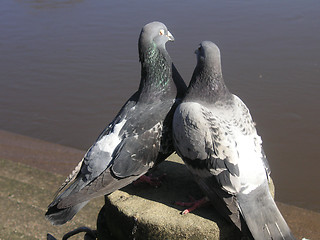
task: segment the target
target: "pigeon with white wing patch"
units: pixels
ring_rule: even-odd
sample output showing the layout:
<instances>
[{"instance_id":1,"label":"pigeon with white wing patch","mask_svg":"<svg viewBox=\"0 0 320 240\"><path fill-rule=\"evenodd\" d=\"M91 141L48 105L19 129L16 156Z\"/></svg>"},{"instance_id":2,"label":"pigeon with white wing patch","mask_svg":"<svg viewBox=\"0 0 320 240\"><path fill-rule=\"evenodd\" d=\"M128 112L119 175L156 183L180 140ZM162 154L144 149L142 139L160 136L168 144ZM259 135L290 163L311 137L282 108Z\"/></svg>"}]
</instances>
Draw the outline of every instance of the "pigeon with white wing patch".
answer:
<instances>
[{"instance_id":1,"label":"pigeon with white wing patch","mask_svg":"<svg viewBox=\"0 0 320 240\"><path fill-rule=\"evenodd\" d=\"M253 239L264 239L284 240L295 239L288 226L278 209L269 191L268 184L270 172L268 163L262 147L262 141L257 132L248 109L241 99L229 92L224 82L221 69L220 54L219 48L213 42L203 41L196 51L197 57L197 64L183 102L176 108L173 120L173 137L177 153L181 156L194 177L196 181L215 207L226 219L230 220L243 232Z\"/></svg>"},{"instance_id":2,"label":"pigeon with white wing patch","mask_svg":"<svg viewBox=\"0 0 320 240\"><path fill-rule=\"evenodd\" d=\"M61 187L57 196L49 206L45 217L53 224L60 225L72 219L75 214L92 198L108 194L129 184L144 174L151 168L157 165L173 152L172 133L172 118L176 106L185 93L186 85L174 66L165 46L167 41L174 41L173 37L164 24L159 22L153 22L144 26L139 36L139 57L141 64L141 77L139 89L125 104L111 123L105 129L87 152L75 170Z\"/></svg>"}]
</instances>

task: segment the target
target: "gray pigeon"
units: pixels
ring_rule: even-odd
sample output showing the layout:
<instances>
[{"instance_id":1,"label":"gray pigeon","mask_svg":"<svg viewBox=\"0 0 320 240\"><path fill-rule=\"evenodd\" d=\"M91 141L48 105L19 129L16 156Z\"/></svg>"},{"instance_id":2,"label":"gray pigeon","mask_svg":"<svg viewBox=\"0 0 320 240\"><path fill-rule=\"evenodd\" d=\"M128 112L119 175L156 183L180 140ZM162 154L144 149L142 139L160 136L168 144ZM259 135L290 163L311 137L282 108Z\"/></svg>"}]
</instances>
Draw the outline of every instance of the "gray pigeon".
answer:
<instances>
[{"instance_id":1,"label":"gray pigeon","mask_svg":"<svg viewBox=\"0 0 320 240\"><path fill-rule=\"evenodd\" d=\"M150 169L164 160L174 151L172 140L172 119L175 108L184 94L187 87L174 66L165 46L167 41L174 41L173 37L164 24L159 22L151 22L143 27L139 39L139 57L141 64L141 77L139 89L125 104L111 123L105 128L96 141L89 149L82 160L60 188L57 195L46 211L46 217L53 225L61 225L72 219L75 214L93 198L108 194L129 184L143 175Z\"/></svg>"},{"instance_id":2,"label":"gray pigeon","mask_svg":"<svg viewBox=\"0 0 320 240\"><path fill-rule=\"evenodd\" d=\"M270 172L268 163L262 147L262 141L257 132L248 109L241 99L229 92L224 82L221 69L220 54L219 48L213 42L203 41L196 51L197 57L197 64L185 97L181 104L175 110L173 121L173 137L177 153L181 156L194 177L196 181L218 211L227 219L232 221L239 229L253 239L272 239L276 240L283 239L295 239L288 226L278 209L269 191L268 184Z\"/></svg>"}]
</instances>

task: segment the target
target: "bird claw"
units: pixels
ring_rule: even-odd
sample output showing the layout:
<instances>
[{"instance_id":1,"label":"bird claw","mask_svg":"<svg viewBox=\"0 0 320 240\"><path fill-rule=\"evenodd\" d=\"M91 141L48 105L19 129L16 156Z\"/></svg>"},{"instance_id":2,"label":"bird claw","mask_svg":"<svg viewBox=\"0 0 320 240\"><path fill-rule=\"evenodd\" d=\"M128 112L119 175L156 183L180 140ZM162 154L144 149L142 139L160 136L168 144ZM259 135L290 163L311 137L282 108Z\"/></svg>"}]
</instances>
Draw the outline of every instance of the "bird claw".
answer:
<instances>
[{"instance_id":1,"label":"bird claw","mask_svg":"<svg viewBox=\"0 0 320 240\"><path fill-rule=\"evenodd\" d=\"M187 214L195 210L196 209L201 207L208 203L209 201L207 197L205 197L199 200L197 200L191 196L189 196L190 202L175 202L175 205L187 207L190 207L181 212L182 216L183 215Z\"/></svg>"},{"instance_id":2,"label":"bird claw","mask_svg":"<svg viewBox=\"0 0 320 240\"><path fill-rule=\"evenodd\" d=\"M191 210L190 209L186 209L180 213L182 214L180 215L185 215L189 213L190 213Z\"/></svg>"},{"instance_id":3,"label":"bird claw","mask_svg":"<svg viewBox=\"0 0 320 240\"><path fill-rule=\"evenodd\" d=\"M135 181L134 180L134 184L135 186L142 183L146 183L149 184L149 185L157 188L161 186L162 182L162 181L166 176L166 174L162 174L162 175L157 177L153 177L152 174L149 174L149 176L145 175L141 176L140 178Z\"/></svg>"}]
</instances>

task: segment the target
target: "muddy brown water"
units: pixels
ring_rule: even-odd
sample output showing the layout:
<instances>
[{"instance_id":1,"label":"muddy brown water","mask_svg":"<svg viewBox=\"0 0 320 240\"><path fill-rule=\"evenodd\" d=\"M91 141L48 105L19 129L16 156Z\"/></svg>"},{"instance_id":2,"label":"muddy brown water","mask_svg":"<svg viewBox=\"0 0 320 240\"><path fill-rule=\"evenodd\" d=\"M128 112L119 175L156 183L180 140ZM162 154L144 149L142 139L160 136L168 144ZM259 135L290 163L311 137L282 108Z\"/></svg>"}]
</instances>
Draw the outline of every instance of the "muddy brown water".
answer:
<instances>
[{"instance_id":1,"label":"muddy brown water","mask_svg":"<svg viewBox=\"0 0 320 240\"><path fill-rule=\"evenodd\" d=\"M220 47L225 81L232 92L239 96L248 106L255 121L271 166L272 174L276 187L276 196L277 200L320 212L320 195L319 178L320 156L319 138L320 132L320 95L320 2L315 0L299 1L202 1L144 1L52 0L2 0L0 6L0 128L6 130L85 150L89 147L101 131L113 118L124 102L137 88L139 83L140 67L138 60L137 41L142 26L150 21L157 20L164 22L176 39L174 43L168 43L167 48L178 69L188 84L196 61L194 51L201 40L211 40Z\"/></svg>"}]
</instances>

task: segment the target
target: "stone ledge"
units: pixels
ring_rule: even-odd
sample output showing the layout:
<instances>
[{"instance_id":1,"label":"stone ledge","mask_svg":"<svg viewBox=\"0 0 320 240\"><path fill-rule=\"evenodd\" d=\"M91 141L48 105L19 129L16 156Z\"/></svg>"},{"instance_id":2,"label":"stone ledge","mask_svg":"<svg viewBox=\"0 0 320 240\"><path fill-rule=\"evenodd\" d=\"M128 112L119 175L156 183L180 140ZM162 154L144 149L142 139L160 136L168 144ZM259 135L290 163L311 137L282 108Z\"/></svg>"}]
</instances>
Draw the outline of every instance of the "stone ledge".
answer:
<instances>
[{"instance_id":1,"label":"stone ledge","mask_svg":"<svg viewBox=\"0 0 320 240\"><path fill-rule=\"evenodd\" d=\"M146 185L133 186L132 184L105 197L105 204L99 214L97 224L99 239L116 240L126 240L131 239L140 240L162 240L166 239L170 240L191 239L212 240L217 239L221 240L226 239L239 239L238 233L232 225L220 217L211 205L196 210L192 213L185 215L179 213L185 208L174 205L174 201L188 201L189 194L200 199L203 195L179 157L173 153L164 163L160 164L154 174L159 175L166 173L167 175L161 187L157 189ZM280 210L297 239L319 239L320 233L319 223L320 221L320 213L319 213L278 202L277 203ZM274 186L272 182L270 185L270 191L274 196Z\"/></svg>"},{"instance_id":2,"label":"stone ledge","mask_svg":"<svg viewBox=\"0 0 320 240\"><path fill-rule=\"evenodd\" d=\"M100 233L99 239L154 239L158 240L163 239L203 239L239 239L239 234L233 225L224 220L210 205L196 210L186 215L179 214L185 208L174 205L174 201L188 201L188 196L191 195L200 199L203 195L180 158L176 155L171 155L168 160L158 166L155 174L159 174L168 173L160 188L156 189L149 186L143 185L136 186L130 185L109 195L105 199L105 205L101 211L98 220L98 230ZM108 229L113 238L106 237L107 232L101 235L101 229Z\"/></svg>"}]
</instances>

